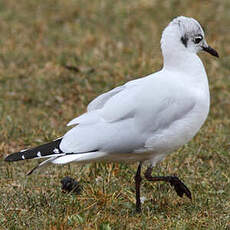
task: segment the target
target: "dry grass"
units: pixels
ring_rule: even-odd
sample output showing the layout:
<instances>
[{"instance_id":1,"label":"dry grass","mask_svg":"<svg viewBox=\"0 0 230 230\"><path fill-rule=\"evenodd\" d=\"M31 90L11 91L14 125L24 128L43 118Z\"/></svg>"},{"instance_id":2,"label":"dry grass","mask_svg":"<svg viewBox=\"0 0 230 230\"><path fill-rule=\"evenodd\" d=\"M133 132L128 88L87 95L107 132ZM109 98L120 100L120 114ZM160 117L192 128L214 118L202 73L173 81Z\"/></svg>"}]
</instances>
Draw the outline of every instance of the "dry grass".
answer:
<instances>
[{"instance_id":1,"label":"dry grass","mask_svg":"<svg viewBox=\"0 0 230 230\"><path fill-rule=\"evenodd\" d=\"M155 175L176 174L183 179L193 193L194 198L192 202L185 198L179 198L168 184L159 184L143 183L142 196L147 197L140 216L134 212L135 199L133 177L137 165L113 164L92 164L81 166L72 164L64 167L51 167L40 173L26 178L25 173L38 163L34 161L13 163L0 162L0 223L1 229L167 229L230 229L230 169L229 143L230 125L230 58L229 54L230 46L230 4L228 0L218 1L178 0L168 1L126 0L128 1L102 0L91 1L71 0L27 1L1 0L0 5L0 88L0 153L2 160L8 153L45 142L62 135L68 129L63 125L75 116L84 112L87 103L97 95L129 80L158 70L162 64L159 41L161 31L174 16L181 15L192 16L199 20L206 29L208 42L219 51L221 58L217 59L205 54L201 54L210 80L212 103L210 115L205 125L196 137L189 144L170 156L155 169ZM74 177L83 185L83 194L78 196L63 194L60 190L60 179L67 175ZM69 70L64 66L73 66L76 70Z\"/></svg>"}]
</instances>

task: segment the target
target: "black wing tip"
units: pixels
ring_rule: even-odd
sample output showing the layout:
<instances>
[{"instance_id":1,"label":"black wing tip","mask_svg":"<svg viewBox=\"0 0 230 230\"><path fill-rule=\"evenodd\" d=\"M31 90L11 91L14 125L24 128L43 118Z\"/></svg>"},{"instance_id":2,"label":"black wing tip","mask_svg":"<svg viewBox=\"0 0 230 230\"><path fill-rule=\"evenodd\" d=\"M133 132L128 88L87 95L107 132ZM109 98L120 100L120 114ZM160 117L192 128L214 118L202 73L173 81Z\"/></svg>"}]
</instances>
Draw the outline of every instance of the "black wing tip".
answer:
<instances>
[{"instance_id":1,"label":"black wing tip","mask_svg":"<svg viewBox=\"0 0 230 230\"><path fill-rule=\"evenodd\" d=\"M17 161L22 160L24 159L20 156L20 152L16 152L18 153L14 153L7 156L4 160L4 161L9 162Z\"/></svg>"},{"instance_id":2,"label":"black wing tip","mask_svg":"<svg viewBox=\"0 0 230 230\"><path fill-rule=\"evenodd\" d=\"M9 155L4 159L4 161L9 162L24 160L42 157L44 157L55 154L62 153L62 152L59 147L61 140L62 142L62 137L55 140L45 144L38 146L34 148L22 150L20 152L16 152Z\"/></svg>"}]
</instances>

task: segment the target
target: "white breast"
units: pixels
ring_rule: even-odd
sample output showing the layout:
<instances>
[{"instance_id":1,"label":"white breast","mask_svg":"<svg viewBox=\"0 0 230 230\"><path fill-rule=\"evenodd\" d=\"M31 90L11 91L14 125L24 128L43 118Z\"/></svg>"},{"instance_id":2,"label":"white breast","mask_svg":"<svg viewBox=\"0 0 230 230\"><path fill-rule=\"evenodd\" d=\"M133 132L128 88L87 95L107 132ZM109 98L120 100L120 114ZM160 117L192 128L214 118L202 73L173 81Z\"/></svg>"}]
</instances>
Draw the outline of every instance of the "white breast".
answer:
<instances>
[{"instance_id":1,"label":"white breast","mask_svg":"<svg viewBox=\"0 0 230 230\"><path fill-rule=\"evenodd\" d=\"M198 90L193 94L196 95L196 102L194 106L191 111L190 111L181 118L172 122L169 126L164 128L165 129L160 129L152 134L147 140L145 145L146 151L152 151L153 155L152 156L152 160L155 163L163 158L169 153L176 149L185 144L193 138L199 130L205 121L208 115L210 103L210 99L209 92L208 88L206 86L206 90Z\"/></svg>"}]
</instances>

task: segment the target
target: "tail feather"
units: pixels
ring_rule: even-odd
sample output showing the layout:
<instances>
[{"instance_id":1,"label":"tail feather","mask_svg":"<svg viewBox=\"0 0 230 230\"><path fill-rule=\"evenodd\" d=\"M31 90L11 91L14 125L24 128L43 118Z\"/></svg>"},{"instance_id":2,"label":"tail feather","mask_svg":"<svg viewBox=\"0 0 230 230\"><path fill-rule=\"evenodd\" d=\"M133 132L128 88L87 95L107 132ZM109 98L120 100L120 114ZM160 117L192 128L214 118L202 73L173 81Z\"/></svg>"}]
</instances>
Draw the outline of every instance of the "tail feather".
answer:
<instances>
[{"instance_id":1,"label":"tail feather","mask_svg":"<svg viewBox=\"0 0 230 230\"><path fill-rule=\"evenodd\" d=\"M51 157L57 156L61 156L63 153L59 147L60 144L62 140L62 138L60 138L58 139L48 143L31 149L25 150L8 155L5 159L5 161L10 161L8 162L23 160L36 158Z\"/></svg>"},{"instance_id":2,"label":"tail feather","mask_svg":"<svg viewBox=\"0 0 230 230\"><path fill-rule=\"evenodd\" d=\"M59 157L50 157L50 158L40 163L26 174L27 176L32 174L33 173L38 169L39 169L43 167L43 168L48 166L51 162L57 158Z\"/></svg>"}]
</instances>

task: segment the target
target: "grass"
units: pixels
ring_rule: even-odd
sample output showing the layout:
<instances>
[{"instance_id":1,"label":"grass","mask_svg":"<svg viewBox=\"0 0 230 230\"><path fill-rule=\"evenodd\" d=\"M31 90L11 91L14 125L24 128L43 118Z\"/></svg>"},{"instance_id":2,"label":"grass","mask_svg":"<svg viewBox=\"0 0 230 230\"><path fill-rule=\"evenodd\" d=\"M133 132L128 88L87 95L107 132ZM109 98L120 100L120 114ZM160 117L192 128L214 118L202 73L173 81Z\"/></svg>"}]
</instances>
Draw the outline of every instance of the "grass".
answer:
<instances>
[{"instance_id":1,"label":"grass","mask_svg":"<svg viewBox=\"0 0 230 230\"><path fill-rule=\"evenodd\" d=\"M152 1L140 0L115 1L97 0L93 1L73 0L66 1L56 0L17 1L11 0L1 0L0 5L0 88L0 155L2 159L9 153L32 146L38 145L62 135L68 130L65 125L69 120L85 111L86 104L99 94L127 81L156 71L161 68L162 62L159 40L161 31L174 16L181 15L192 16L199 20L206 29L208 43L219 51L221 58L217 59L206 54L200 54L209 76L212 103L209 117L199 133L190 143L169 156L155 168L154 174L159 175L177 174L192 191L193 201L179 198L168 184L161 183L153 184L144 181L141 193L147 198L143 206L143 212L139 215L134 212L135 205L134 182L133 178L137 165L115 164L90 164L81 166L72 164L61 167L50 167L39 173L26 178L25 173L38 163L34 161L12 163L0 162L0 229L99 229L103 230L120 229L230 229L230 169L229 141L230 131L230 44L229 15L230 5L229 0L217 1L180 0L166 1L156 0ZM81 183L83 190L81 195L63 194L60 188L60 179L67 175L75 178ZM65 66L75 67L69 69Z\"/></svg>"}]
</instances>

